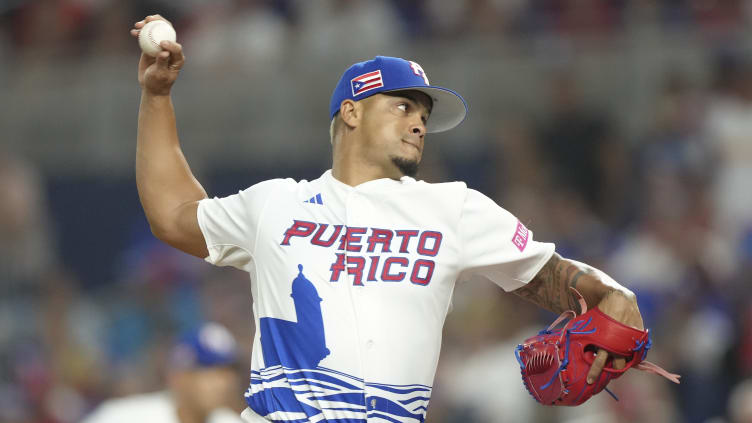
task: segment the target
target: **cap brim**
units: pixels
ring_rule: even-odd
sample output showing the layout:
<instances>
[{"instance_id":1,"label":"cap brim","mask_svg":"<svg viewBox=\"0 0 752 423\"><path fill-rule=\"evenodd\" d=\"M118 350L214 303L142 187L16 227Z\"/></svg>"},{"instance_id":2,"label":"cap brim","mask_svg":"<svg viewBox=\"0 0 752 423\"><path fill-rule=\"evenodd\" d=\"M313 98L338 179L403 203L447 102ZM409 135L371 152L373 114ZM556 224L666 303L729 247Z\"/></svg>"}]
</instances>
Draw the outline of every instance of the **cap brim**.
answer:
<instances>
[{"instance_id":1,"label":"cap brim","mask_svg":"<svg viewBox=\"0 0 752 423\"><path fill-rule=\"evenodd\" d=\"M426 126L427 133L434 133L446 131L451 129L463 122L467 114L467 105L464 99L458 94L450 89L434 86L418 86L414 87L407 87L385 91L386 92L391 92L409 90L421 91L431 97L433 101L433 107Z\"/></svg>"}]
</instances>

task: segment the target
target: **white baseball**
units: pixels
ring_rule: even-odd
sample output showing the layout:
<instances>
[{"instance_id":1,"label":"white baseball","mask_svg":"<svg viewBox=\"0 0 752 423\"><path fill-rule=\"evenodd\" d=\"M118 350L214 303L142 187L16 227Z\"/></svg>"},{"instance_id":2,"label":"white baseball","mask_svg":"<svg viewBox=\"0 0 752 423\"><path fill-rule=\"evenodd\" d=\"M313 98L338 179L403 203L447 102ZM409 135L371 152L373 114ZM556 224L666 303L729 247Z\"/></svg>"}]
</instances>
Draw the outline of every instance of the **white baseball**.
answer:
<instances>
[{"instance_id":1,"label":"white baseball","mask_svg":"<svg viewBox=\"0 0 752 423\"><path fill-rule=\"evenodd\" d=\"M144 53L151 56L155 56L162 50L160 43L164 40L175 42L176 40L176 33L173 27L167 22L163 20L157 20L146 23L141 29L138 37L139 45Z\"/></svg>"}]
</instances>

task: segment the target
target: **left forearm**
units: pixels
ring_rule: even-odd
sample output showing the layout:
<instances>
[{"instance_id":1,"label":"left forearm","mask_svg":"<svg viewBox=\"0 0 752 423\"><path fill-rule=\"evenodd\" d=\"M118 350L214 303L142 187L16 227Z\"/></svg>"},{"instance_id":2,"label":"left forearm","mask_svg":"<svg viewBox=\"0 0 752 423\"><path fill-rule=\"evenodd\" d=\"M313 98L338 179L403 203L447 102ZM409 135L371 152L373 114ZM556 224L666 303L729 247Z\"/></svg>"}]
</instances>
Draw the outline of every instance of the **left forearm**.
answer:
<instances>
[{"instance_id":1,"label":"left forearm","mask_svg":"<svg viewBox=\"0 0 752 423\"><path fill-rule=\"evenodd\" d=\"M586 264L564 258L555 253L552 257L529 283L513 292L523 298L555 313L560 313L567 310L573 310L581 312L577 296L570 288L575 288L584 298L589 309L599 304L606 297L613 294L621 295L634 300L634 294L600 270Z\"/></svg>"}]
</instances>

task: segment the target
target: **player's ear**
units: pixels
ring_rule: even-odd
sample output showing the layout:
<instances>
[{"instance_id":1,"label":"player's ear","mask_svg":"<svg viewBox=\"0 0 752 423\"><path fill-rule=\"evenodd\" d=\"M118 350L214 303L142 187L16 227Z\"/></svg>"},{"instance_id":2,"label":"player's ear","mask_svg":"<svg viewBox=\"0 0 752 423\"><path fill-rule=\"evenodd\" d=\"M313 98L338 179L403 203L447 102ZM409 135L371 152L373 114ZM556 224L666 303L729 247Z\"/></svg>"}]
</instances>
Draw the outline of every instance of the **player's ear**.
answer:
<instances>
[{"instance_id":1,"label":"player's ear","mask_svg":"<svg viewBox=\"0 0 752 423\"><path fill-rule=\"evenodd\" d=\"M361 104L352 100L348 99L342 101L340 109L340 115L343 122L349 127L354 128L358 126L363 113Z\"/></svg>"}]
</instances>

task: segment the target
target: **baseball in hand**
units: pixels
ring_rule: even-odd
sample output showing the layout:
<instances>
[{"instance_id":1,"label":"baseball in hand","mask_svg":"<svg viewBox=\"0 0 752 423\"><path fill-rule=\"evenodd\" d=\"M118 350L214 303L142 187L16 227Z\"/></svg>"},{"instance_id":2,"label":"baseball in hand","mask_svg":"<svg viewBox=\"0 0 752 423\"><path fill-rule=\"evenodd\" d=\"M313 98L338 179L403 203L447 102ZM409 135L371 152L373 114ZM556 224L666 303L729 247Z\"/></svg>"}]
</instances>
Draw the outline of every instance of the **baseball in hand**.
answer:
<instances>
[{"instance_id":1,"label":"baseball in hand","mask_svg":"<svg viewBox=\"0 0 752 423\"><path fill-rule=\"evenodd\" d=\"M176 33L171 24L163 20L155 20L147 23L141 28L138 38L139 44L144 53L151 56L156 56L162 49L160 43L165 40L176 42Z\"/></svg>"}]
</instances>

